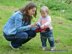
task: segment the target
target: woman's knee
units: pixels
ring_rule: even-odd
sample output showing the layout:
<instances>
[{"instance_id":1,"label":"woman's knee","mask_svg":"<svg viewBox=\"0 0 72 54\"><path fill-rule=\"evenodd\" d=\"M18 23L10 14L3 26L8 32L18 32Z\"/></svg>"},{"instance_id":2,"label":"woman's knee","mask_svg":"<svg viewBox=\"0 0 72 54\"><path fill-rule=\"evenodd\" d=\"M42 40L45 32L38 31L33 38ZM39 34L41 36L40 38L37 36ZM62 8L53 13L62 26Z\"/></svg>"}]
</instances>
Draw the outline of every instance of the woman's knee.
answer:
<instances>
[{"instance_id":1,"label":"woman's knee","mask_svg":"<svg viewBox=\"0 0 72 54\"><path fill-rule=\"evenodd\" d=\"M32 31L33 35L36 36L36 32L34 31Z\"/></svg>"},{"instance_id":2,"label":"woman's knee","mask_svg":"<svg viewBox=\"0 0 72 54\"><path fill-rule=\"evenodd\" d=\"M30 31L30 35L32 38L36 36L36 32L34 31Z\"/></svg>"},{"instance_id":3,"label":"woman's knee","mask_svg":"<svg viewBox=\"0 0 72 54\"><path fill-rule=\"evenodd\" d=\"M28 38L28 34L25 32L19 32L21 33L17 33L15 38L20 39L27 39Z\"/></svg>"},{"instance_id":4,"label":"woman's knee","mask_svg":"<svg viewBox=\"0 0 72 54\"><path fill-rule=\"evenodd\" d=\"M14 41L15 40L15 36L12 36L4 35L4 38L8 41Z\"/></svg>"}]
</instances>

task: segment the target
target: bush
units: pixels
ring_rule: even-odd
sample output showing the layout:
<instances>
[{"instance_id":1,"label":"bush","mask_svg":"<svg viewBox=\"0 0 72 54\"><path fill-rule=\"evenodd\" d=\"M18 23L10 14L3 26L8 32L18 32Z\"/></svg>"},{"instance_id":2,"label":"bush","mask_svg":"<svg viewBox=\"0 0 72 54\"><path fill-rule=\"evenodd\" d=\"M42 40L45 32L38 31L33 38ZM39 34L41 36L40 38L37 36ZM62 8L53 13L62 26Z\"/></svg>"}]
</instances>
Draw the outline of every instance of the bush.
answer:
<instances>
[{"instance_id":1,"label":"bush","mask_svg":"<svg viewBox=\"0 0 72 54\"><path fill-rule=\"evenodd\" d=\"M60 2L56 0L44 0L42 1L41 2L41 6L44 5L48 6L50 9L55 10L65 10L69 8L69 5L64 2Z\"/></svg>"}]
</instances>

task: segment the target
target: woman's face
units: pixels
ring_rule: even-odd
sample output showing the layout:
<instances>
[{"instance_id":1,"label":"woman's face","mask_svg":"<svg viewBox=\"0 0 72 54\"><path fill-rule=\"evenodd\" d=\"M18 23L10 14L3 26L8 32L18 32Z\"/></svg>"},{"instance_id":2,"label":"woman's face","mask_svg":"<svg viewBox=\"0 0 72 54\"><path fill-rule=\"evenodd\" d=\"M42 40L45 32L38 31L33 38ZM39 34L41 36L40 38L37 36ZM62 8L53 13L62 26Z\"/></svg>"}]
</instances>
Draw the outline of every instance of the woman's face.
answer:
<instances>
[{"instance_id":1,"label":"woman's face","mask_svg":"<svg viewBox=\"0 0 72 54\"><path fill-rule=\"evenodd\" d=\"M28 10L28 14L31 16L35 14L36 10L36 8L31 8L33 9Z\"/></svg>"}]
</instances>

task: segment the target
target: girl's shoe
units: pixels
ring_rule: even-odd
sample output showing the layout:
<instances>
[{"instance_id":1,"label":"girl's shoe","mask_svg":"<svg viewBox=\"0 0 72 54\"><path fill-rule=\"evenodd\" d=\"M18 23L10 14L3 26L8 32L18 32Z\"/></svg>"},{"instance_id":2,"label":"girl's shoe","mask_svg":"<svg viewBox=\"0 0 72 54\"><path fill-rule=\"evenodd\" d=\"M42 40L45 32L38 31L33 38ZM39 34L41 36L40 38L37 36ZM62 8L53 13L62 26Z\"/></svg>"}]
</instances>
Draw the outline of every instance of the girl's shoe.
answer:
<instances>
[{"instance_id":1,"label":"girl's shoe","mask_svg":"<svg viewBox=\"0 0 72 54\"><path fill-rule=\"evenodd\" d=\"M55 47L51 47L51 49L49 50L54 51L55 49Z\"/></svg>"},{"instance_id":2,"label":"girl's shoe","mask_svg":"<svg viewBox=\"0 0 72 54\"><path fill-rule=\"evenodd\" d=\"M45 51L46 49L46 47L42 47L42 50Z\"/></svg>"}]
</instances>

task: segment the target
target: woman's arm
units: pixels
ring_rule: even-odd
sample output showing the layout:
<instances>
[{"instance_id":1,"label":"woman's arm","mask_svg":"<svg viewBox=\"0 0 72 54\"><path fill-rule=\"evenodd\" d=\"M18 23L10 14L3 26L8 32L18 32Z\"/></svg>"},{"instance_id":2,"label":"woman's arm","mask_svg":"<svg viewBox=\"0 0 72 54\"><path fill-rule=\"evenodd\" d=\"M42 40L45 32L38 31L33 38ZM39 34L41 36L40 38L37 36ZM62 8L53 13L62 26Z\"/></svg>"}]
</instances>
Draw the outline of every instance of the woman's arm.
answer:
<instances>
[{"instance_id":1,"label":"woman's arm","mask_svg":"<svg viewBox=\"0 0 72 54\"><path fill-rule=\"evenodd\" d=\"M15 18L15 27L17 30L18 31L23 31L30 30L31 26L32 25L22 26L22 16L21 15L17 15Z\"/></svg>"},{"instance_id":2,"label":"woman's arm","mask_svg":"<svg viewBox=\"0 0 72 54\"><path fill-rule=\"evenodd\" d=\"M40 17L36 23L36 25L37 25L41 26L41 22L40 24L41 19Z\"/></svg>"}]
</instances>

